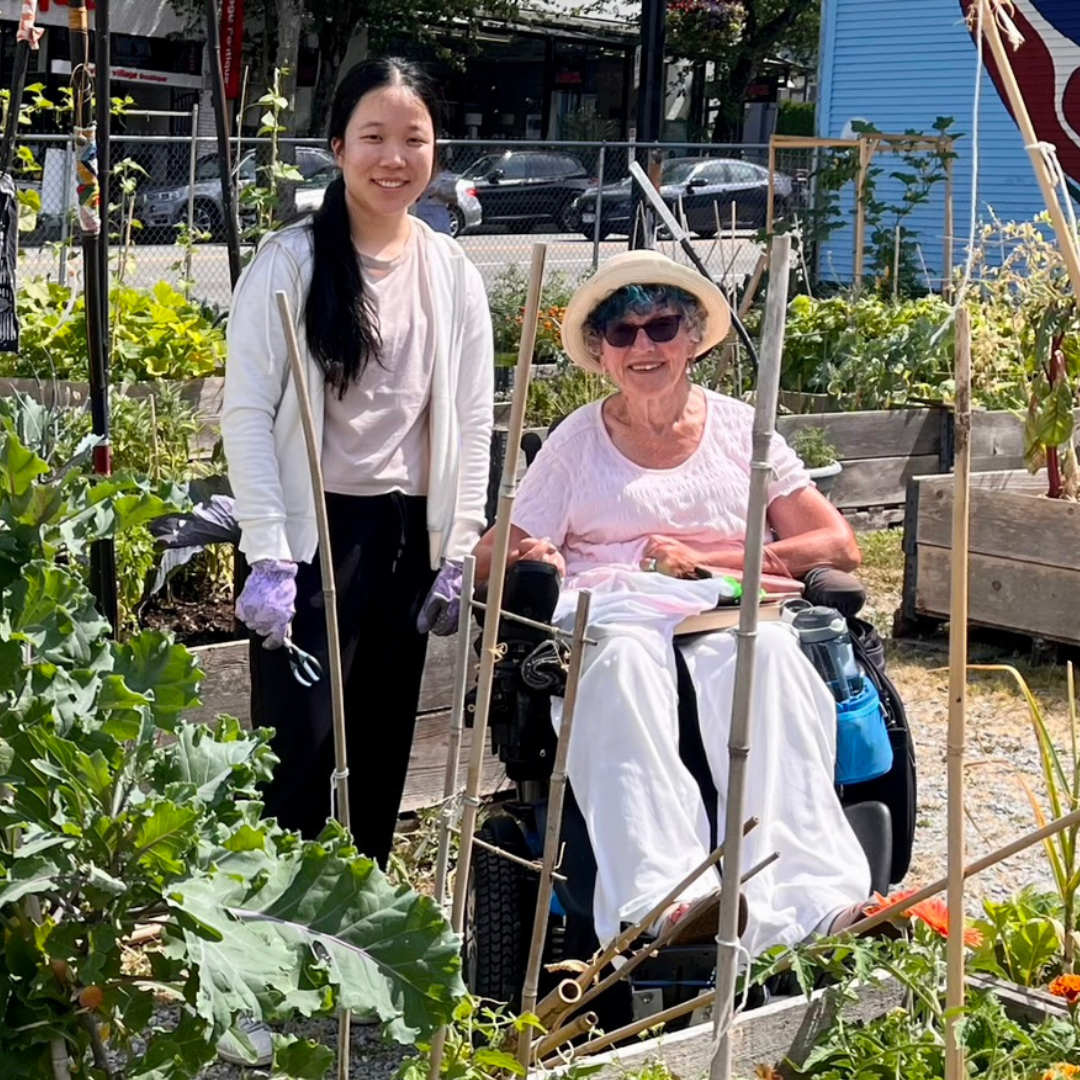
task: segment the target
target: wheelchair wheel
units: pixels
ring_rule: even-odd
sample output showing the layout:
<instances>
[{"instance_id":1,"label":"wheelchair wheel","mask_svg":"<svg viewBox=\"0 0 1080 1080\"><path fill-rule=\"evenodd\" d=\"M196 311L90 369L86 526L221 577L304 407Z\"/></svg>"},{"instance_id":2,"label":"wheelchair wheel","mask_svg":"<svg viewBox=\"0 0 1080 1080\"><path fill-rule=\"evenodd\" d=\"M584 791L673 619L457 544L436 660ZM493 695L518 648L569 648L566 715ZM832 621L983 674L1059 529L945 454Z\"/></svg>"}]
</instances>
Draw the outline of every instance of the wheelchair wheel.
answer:
<instances>
[{"instance_id":1,"label":"wheelchair wheel","mask_svg":"<svg viewBox=\"0 0 1080 1080\"><path fill-rule=\"evenodd\" d=\"M538 884L536 875L511 861L477 846L474 850L467 899L467 924L465 928L464 957L466 980L471 992L480 997L508 1004L512 1010L519 1007L525 974ZM532 857L518 822L508 815L488 819L478 833L479 839L523 858Z\"/></svg>"}]
</instances>

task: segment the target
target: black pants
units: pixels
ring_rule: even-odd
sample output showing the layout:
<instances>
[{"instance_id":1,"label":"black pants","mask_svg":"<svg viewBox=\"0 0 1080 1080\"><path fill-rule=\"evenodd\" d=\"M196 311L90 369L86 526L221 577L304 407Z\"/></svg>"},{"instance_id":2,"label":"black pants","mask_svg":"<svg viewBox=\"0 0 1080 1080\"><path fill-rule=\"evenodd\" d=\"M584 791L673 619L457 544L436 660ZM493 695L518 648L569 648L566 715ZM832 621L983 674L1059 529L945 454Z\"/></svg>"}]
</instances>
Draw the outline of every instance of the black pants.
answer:
<instances>
[{"instance_id":1,"label":"black pants","mask_svg":"<svg viewBox=\"0 0 1080 1080\"><path fill-rule=\"evenodd\" d=\"M407 772L426 649L426 636L416 632L416 616L435 576L430 567L425 498L392 494L370 498L327 494L342 659L352 832L359 850L386 866ZM293 641L320 661L324 675L312 688L304 688L292 677L286 649L266 650L254 635L250 646L253 724L277 729L272 745L281 760L266 791L266 812L286 827L315 839L330 815L330 783L335 764L329 666L320 563L317 554L309 564L299 564Z\"/></svg>"}]
</instances>

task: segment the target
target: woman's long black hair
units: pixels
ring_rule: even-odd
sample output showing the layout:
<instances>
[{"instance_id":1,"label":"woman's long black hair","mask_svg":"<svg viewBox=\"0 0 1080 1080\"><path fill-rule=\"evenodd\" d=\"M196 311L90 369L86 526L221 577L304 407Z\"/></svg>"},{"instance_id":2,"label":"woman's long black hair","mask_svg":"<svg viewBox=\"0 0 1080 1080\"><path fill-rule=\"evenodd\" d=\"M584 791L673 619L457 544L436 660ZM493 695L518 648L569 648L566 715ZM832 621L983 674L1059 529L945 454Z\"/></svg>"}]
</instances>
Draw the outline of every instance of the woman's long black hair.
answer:
<instances>
[{"instance_id":1,"label":"woman's long black hair","mask_svg":"<svg viewBox=\"0 0 1080 1080\"><path fill-rule=\"evenodd\" d=\"M344 179L339 176L328 185L323 202L312 218L314 249L313 272L304 310L306 341L328 384L342 397L349 386L359 379L372 357L378 362L381 339L371 299L364 291L359 258L353 243L347 209ZM328 140L344 139L349 120L360 99L369 92L389 86L402 86L412 91L426 106L436 131L438 126L438 97L432 80L421 68L407 60L389 57L362 60L345 75L336 91L331 110Z\"/></svg>"}]
</instances>

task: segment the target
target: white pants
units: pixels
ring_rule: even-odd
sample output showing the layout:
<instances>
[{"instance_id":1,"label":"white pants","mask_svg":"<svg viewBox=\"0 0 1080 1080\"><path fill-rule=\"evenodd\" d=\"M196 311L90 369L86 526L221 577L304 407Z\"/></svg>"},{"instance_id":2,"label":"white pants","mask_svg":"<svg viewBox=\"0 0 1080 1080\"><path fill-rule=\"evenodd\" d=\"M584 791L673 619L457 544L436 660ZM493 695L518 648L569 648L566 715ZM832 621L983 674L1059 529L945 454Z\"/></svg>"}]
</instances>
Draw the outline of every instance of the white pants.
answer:
<instances>
[{"instance_id":1,"label":"white pants","mask_svg":"<svg viewBox=\"0 0 1080 1080\"><path fill-rule=\"evenodd\" d=\"M637 921L709 854L709 830L700 788L679 758L676 677L669 635L652 627L593 624L589 633L599 644L588 647L578 695L568 766L571 783L586 821L598 868L594 900L595 929L601 942L614 938L621 924ZM758 628L745 813L761 822L744 840L744 870L777 850L781 857L745 886L750 918L742 942L753 957L774 944L793 944L807 937L829 913L868 897L871 878L866 858L844 815L833 786L836 722L834 701L786 625L771 623ZM721 632L679 642L695 685L704 746L719 799L719 835L723 837L728 773L728 739L733 697L736 644L733 633ZM710 871L686 890L681 899L690 900L715 888L718 880Z\"/></svg>"}]
</instances>

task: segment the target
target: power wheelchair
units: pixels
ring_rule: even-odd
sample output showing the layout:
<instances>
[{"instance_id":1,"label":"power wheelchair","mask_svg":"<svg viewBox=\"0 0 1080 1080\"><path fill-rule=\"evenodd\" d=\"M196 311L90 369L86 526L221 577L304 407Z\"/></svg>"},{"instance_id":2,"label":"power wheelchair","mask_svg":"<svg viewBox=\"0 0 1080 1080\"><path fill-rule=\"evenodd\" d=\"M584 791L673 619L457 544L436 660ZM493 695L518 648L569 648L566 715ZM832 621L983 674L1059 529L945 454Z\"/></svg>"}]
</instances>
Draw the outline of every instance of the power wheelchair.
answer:
<instances>
[{"instance_id":1,"label":"power wheelchair","mask_svg":"<svg viewBox=\"0 0 1080 1080\"><path fill-rule=\"evenodd\" d=\"M546 632L503 617L498 634L502 655L495 665L489 720L492 748L515 787L514 796L484 821L478 833L481 840L528 861L541 857L547 817L547 794L557 742L550 721L550 697L564 690L565 655ZM913 745L900 696L884 671L884 648L872 626L856 617L866 595L856 578L831 571L807 574L804 594L809 601L837 608L847 619L857 658L880 694L893 753L893 768L878 779L837 789L847 816L869 859L873 889L883 893L905 876L910 862L915 820L916 777ZM467 984L476 995L517 1006L520 1002L538 888L537 874L478 845L474 851L468 895L464 954ZM591 913L596 867L583 816L568 787L562 823L563 851L550 911L541 995L562 976L546 976L546 967L571 959L588 959L598 947ZM602 1027L609 1029L684 1002L713 984L716 946L667 946L594 1002ZM692 682L680 652L676 650L679 698L680 755L701 788L715 844L717 794L705 761ZM550 620L558 598L559 580L553 567L539 562L520 562L508 573L503 609L542 623ZM769 987L755 991L758 1003L769 998ZM470 724L473 695L469 694L465 722Z\"/></svg>"}]
</instances>

